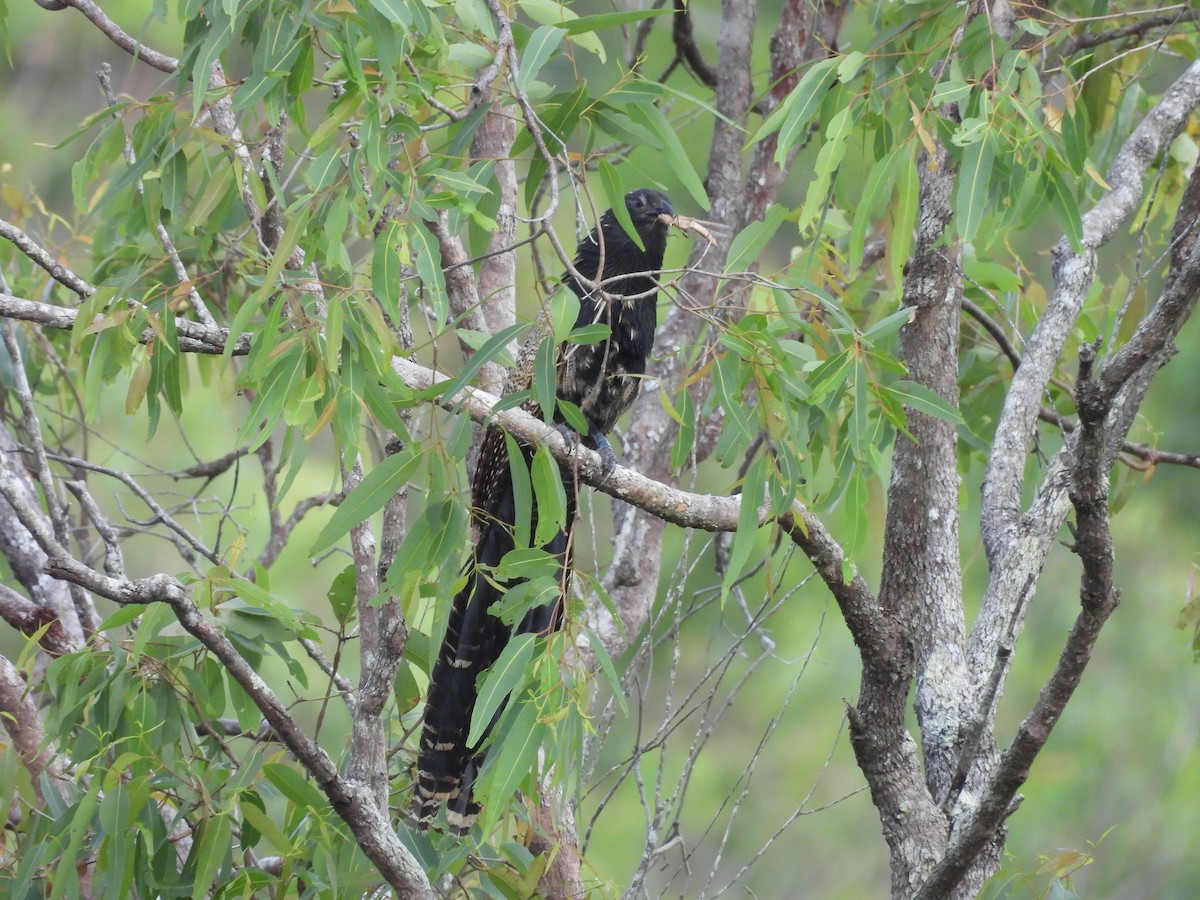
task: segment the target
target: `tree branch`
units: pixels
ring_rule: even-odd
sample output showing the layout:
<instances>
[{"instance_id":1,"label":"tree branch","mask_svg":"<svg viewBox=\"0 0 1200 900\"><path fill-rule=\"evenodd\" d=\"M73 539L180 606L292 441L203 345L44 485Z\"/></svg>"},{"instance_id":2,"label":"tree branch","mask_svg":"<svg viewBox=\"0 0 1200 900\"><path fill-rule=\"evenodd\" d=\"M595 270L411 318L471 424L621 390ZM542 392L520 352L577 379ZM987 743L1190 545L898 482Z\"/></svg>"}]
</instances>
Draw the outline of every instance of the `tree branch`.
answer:
<instances>
[{"instance_id":1,"label":"tree branch","mask_svg":"<svg viewBox=\"0 0 1200 900\"><path fill-rule=\"evenodd\" d=\"M859 766L867 779L890 848L893 896L901 896L944 851L949 831L947 819L935 800L946 792L958 761L957 748L972 685L964 663L965 632L959 559L957 433L953 423L909 409L906 432L897 436L888 493L879 602L892 626L887 654L862 656L863 674L859 700L850 718L851 738ZM948 234L957 167L942 143L922 153L918 165L919 188L916 247L908 262L903 284L903 304L913 312L900 334L900 356L913 379L953 406L958 406L958 375L961 243ZM923 755L919 761L907 729L906 704L914 673L917 678L915 705Z\"/></svg>"},{"instance_id":2,"label":"tree branch","mask_svg":"<svg viewBox=\"0 0 1200 900\"><path fill-rule=\"evenodd\" d=\"M421 866L399 839L369 786L350 777L343 778L330 758L300 727L259 675L237 651L220 630L202 616L199 610L183 593L169 600L181 625L216 656L257 705L270 726L314 779L335 810L350 827L361 849L400 896L432 900L434 894Z\"/></svg>"},{"instance_id":3,"label":"tree branch","mask_svg":"<svg viewBox=\"0 0 1200 900\"><path fill-rule=\"evenodd\" d=\"M677 53L689 71L705 86L715 88L718 83L717 72L703 56L695 41L690 13L690 5L683 0L674 0L674 14L672 18L672 37Z\"/></svg>"},{"instance_id":4,"label":"tree branch","mask_svg":"<svg viewBox=\"0 0 1200 900\"><path fill-rule=\"evenodd\" d=\"M74 328L78 313L76 309L66 308L14 296L6 292L0 292L0 317L27 321L58 330L70 330ZM176 319L180 351L214 355L220 355L225 352L225 345L229 338L228 328L210 326L184 319ZM239 356L248 355L251 344L251 334L243 333L237 337L232 355ZM148 327L137 337L140 343L150 345L160 338L154 329Z\"/></svg>"},{"instance_id":5,"label":"tree branch","mask_svg":"<svg viewBox=\"0 0 1200 900\"><path fill-rule=\"evenodd\" d=\"M1040 407L1041 394L1091 283L1094 260L1089 252L1070 255L1064 238L1056 250L1056 290L1028 345L996 432L995 444L984 485L983 525L990 570L989 585L968 641L968 660L980 691L984 691L999 658L1020 632L1030 595L1029 577L1038 575L1055 537L1069 510L1068 486L1077 448L1077 434L1069 434L1065 446L1051 459L1031 505L1015 524L991 529L987 517L1002 514L994 507L1007 491L1020 491L1025 457L1025 438ZM1085 245L1104 243L1140 203L1143 173L1200 101L1200 63L1193 63L1124 143L1110 170L1108 181L1113 188L1085 217ZM1113 403L1114 415L1123 416L1123 424L1110 423L1109 437L1123 442L1140 404L1140 394ZM1175 326L1153 325L1160 338L1172 335L1191 308L1183 293L1170 302ZM1140 372L1143 393L1151 372L1144 367ZM1168 276L1168 285L1187 286L1174 275ZM1159 356L1168 349L1160 345Z\"/></svg>"},{"instance_id":6,"label":"tree branch","mask_svg":"<svg viewBox=\"0 0 1200 900\"><path fill-rule=\"evenodd\" d=\"M984 546L993 568L1007 546L1011 546L1019 514L1021 491L1028 444L1041 405L1040 399L1095 277L1095 250L1107 243L1142 201L1144 173L1179 131L1200 101L1200 62L1193 63L1166 92L1156 107L1138 125L1117 154L1105 178L1110 189L1083 217L1082 250L1074 251L1064 236L1053 250L1054 291L1026 347L1022 366L1017 370L996 429L996 435L983 486L982 524Z\"/></svg>"},{"instance_id":7,"label":"tree branch","mask_svg":"<svg viewBox=\"0 0 1200 900\"><path fill-rule=\"evenodd\" d=\"M0 236L9 241L19 250L49 274L56 281L64 285L82 298L86 298L95 292L95 287L56 260L52 255L15 225L0 218Z\"/></svg>"},{"instance_id":8,"label":"tree branch","mask_svg":"<svg viewBox=\"0 0 1200 900\"><path fill-rule=\"evenodd\" d=\"M380 604L374 602L381 590L374 535L369 521L364 521L351 528L351 546L355 569L355 597L359 621L360 680L358 701L354 710L347 776L369 788L380 815L386 818L388 814L387 734L382 716L387 700L391 697L396 670L407 645L408 629L399 605L393 597ZM357 461L345 474L344 487L348 494L362 480L361 462Z\"/></svg>"},{"instance_id":9,"label":"tree branch","mask_svg":"<svg viewBox=\"0 0 1200 900\"><path fill-rule=\"evenodd\" d=\"M1181 3L1175 13L1157 16L1104 32L1081 34L1067 42L1061 52L1061 58L1068 59L1082 51L1130 37L1140 37L1149 31L1195 23L1200 17L1200 10L1188 9Z\"/></svg>"},{"instance_id":10,"label":"tree branch","mask_svg":"<svg viewBox=\"0 0 1200 900\"><path fill-rule=\"evenodd\" d=\"M179 60L156 51L140 43L122 29L92 0L63 0L64 4L78 10L115 44L132 56L165 73L172 74L178 69Z\"/></svg>"},{"instance_id":11,"label":"tree branch","mask_svg":"<svg viewBox=\"0 0 1200 900\"><path fill-rule=\"evenodd\" d=\"M7 560L12 573L24 588L37 606L58 620L58 626L63 632L62 640L55 638L54 643L71 651L85 646L85 636L68 585L46 576L47 557L32 534L23 526L16 509L10 503L0 502L0 551ZM49 526L41 516L35 488L16 445L6 427L0 422L0 479L10 484L13 492L19 495L23 506L37 511L42 527L49 531Z\"/></svg>"},{"instance_id":12,"label":"tree branch","mask_svg":"<svg viewBox=\"0 0 1200 900\"><path fill-rule=\"evenodd\" d=\"M22 524L31 533L48 557L48 572L123 605L162 602L170 604L180 624L216 657L256 704L271 727L310 774L340 816L348 823L360 846L386 880L404 897L430 898L434 895L422 868L397 837L369 784L343 777L327 754L307 735L250 664L240 655L220 629L204 618L178 580L163 573L139 579L114 578L100 573L72 557L43 522L39 511L29 506L9 477L0 477L0 494L11 505Z\"/></svg>"},{"instance_id":13,"label":"tree branch","mask_svg":"<svg viewBox=\"0 0 1200 900\"><path fill-rule=\"evenodd\" d=\"M187 297L200 321L206 325L215 327L217 323L195 286L195 282L188 273L177 248L160 214L154 223L155 231L180 284L186 286ZM106 61L101 66L97 73L106 102L110 108L116 107L117 101L112 85L111 75L112 69L111 64ZM124 159L131 168L136 164L136 158L132 141L127 133L123 129L124 143ZM135 189L139 197L144 197L145 186L143 177L139 176L135 179ZM113 112L114 121L121 122L120 114Z\"/></svg>"},{"instance_id":14,"label":"tree branch","mask_svg":"<svg viewBox=\"0 0 1200 900\"><path fill-rule=\"evenodd\" d=\"M65 547L69 539L70 529L65 501L60 495L49 465L40 423L37 416L32 392L28 380L22 353L15 334L15 326L12 320L6 319L0 321L0 330L11 366L11 377L21 410L24 430L32 446L32 463L36 478L41 488L45 505L56 540ZM100 619L91 600L80 588L70 586L70 594L80 626L89 637L97 631ZM1 275L0 287L8 287Z\"/></svg>"},{"instance_id":15,"label":"tree branch","mask_svg":"<svg viewBox=\"0 0 1200 900\"><path fill-rule=\"evenodd\" d=\"M51 656L58 656L82 650L82 644L72 639L59 618L53 611L27 599L6 585L0 583L0 618L17 631L27 637L32 637L45 627L39 641L40 648Z\"/></svg>"},{"instance_id":16,"label":"tree branch","mask_svg":"<svg viewBox=\"0 0 1200 900\"><path fill-rule=\"evenodd\" d=\"M1125 440L1121 446L1121 453L1140 461L1143 465L1126 458L1121 461L1135 469L1142 470L1160 464L1200 468L1200 454L1160 450L1149 445ZM976 320L993 339L1001 351L1016 370L1022 362L1020 355L1000 325L982 309L966 297L961 300L963 310ZM1038 413L1039 420L1055 426L1068 434L1076 429L1078 423L1049 407L1043 406ZM1065 390L1074 393L1070 385L1056 381ZM1194 176L1188 185L1200 185L1200 179ZM1197 197L1200 198L1200 191L1196 191Z\"/></svg>"},{"instance_id":17,"label":"tree branch","mask_svg":"<svg viewBox=\"0 0 1200 900\"><path fill-rule=\"evenodd\" d=\"M29 773L35 795L42 799L41 776L47 772L55 777L61 776L54 752L47 739L38 712L34 697L29 694L26 682L12 662L6 656L0 656L0 718L20 759Z\"/></svg>"},{"instance_id":18,"label":"tree branch","mask_svg":"<svg viewBox=\"0 0 1200 900\"><path fill-rule=\"evenodd\" d=\"M688 492L654 480L620 463L606 479L604 462L598 453L584 446L568 443L560 431L519 408L493 411L500 398L468 386L452 396L439 396L435 402L447 410L465 412L475 421L499 427L529 446L545 446L561 465L570 466L582 481L651 514L660 521L710 532L736 531L742 502L741 496L721 496ZM810 559L834 595L851 611L851 629L856 638L875 650L883 645L875 600L861 577L851 569L849 581L845 580L845 555L818 517L797 500L790 511L772 519L765 505L759 511L759 525L775 521ZM451 379L404 358L393 359L393 369L413 390L426 391L435 385L447 383Z\"/></svg>"},{"instance_id":19,"label":"tree branch","mask_svg":"<svg viewBox=\"0 0 1200 900\"><path fill-rule=\"evenodd\" d=\"M917 900L935 900L946 896L958 884L984 846L992 840L1011 811L1016 792L1027 779L1032 762L1041 751L1081 679L1103 625L1119 603L1119 595L1113 585L1113 550L1108 518L1108 438L1106 421L1111 413L1111 400L1090 375L1096 348L1086 345L1081 351L1079 390L1080 429L1069 497L1076 512L1076 538L1074 548L1083 565L1080 590L1081 609L1053 674L1044 686L1038 700L1002 756L976 810L961 823L949 848L917 895Z\"/></svg>"},{"instance_id":20,"label":"tree branch","mask_svg":"<svg viewBox=\"0 0 1200 900\"><path fill-rule=\"evenodd\" d=\"M467 256L460 238L450 231L447 210L438 210L436 219L424 223L438 243L451 313L463 326L478 332L491 333L484 311L474 273L465 263ZM480 368L481 382L488 391L499 392L505 381L506 374L502 366L493 361L488 361ZM465 356L470 357L472 348L460 340L460 345Z\"/></svg>"}]
</instances>

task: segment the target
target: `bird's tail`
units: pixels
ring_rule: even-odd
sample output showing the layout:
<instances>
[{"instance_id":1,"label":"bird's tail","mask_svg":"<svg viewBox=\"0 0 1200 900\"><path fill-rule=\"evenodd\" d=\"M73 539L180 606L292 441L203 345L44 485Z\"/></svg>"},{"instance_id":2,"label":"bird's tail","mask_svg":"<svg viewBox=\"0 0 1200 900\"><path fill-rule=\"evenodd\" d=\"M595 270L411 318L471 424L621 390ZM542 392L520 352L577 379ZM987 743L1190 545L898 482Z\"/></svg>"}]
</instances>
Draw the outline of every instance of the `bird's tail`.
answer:
<instances>
[{"instance_id":1,"label":"bird's tail","mask_svg":"<svg viewBox=\"0 0 1200 900\"><path fill-rule=\"evenodd\" d=\"M506 458L499 463L485 450L478 465L490 464L486 508L477 509L478 543L466 567L467 583L454 599L444 639L431 674L423 728L419 746L413 815L419 828L429 828L442 804L446 805L450 830L459 835L469 832L481 808L472 793L485 754L480 748L504 707L499 708L490 726L474 747L467 744L477 695L477 677L495 663L514 633L549 633L561 627L563 599L530 610L514 629L489 611L517 581L502 585L485 573L514 548L515 498ZM567 485L568 505L567 530L556 534L544 549L560 558L567 567L574 508L574 485ZM478 477L475 494L480 494Z\"/></svg>"}]
</instances>

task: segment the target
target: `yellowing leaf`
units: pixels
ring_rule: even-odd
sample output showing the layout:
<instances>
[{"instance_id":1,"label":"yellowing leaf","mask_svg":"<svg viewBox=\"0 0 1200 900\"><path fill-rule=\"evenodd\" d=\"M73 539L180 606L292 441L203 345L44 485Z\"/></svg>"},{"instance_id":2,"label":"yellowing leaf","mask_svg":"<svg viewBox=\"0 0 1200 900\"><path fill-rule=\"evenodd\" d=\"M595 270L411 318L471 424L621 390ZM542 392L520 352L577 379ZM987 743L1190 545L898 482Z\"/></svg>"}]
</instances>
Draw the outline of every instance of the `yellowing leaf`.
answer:
<instances>
[{"instance_id":1,"label":"yellowing leaf","mask_svg":"<svg viewBox=\"0 0 1200 900\"><path fill-rule=\"evenodd\" d=\"M933 138L925 128L923 121L923 114L917 105L910 99L910 105L912 109L912 120L920 140L930 157L929 163L931 172L937 170L936 156L937 148Z\"/></svg>"}]
</instances>

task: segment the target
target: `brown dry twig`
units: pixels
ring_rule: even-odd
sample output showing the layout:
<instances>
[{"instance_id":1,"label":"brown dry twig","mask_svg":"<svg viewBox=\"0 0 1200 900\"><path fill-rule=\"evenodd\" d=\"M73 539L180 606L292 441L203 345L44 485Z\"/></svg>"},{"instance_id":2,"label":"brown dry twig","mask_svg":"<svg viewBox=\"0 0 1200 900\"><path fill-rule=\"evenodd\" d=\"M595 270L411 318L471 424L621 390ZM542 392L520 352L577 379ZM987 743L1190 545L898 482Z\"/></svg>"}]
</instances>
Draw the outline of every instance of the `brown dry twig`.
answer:
<instances>
[{"instance_id":1,"label":"brown dry twig","mask_svg":"<svg viewBox=\"0 0 1200 900\"><path fill-rule=\"evenodd\" d=\"M710 247L717 245L717 240L710 229L717 229L721 227L719 223L702 221L681 215L664 213L659 216L659 221L668 226L676 227L686 236L690 236L694 233L705 239Z\"/></svg>"}]
</instances>

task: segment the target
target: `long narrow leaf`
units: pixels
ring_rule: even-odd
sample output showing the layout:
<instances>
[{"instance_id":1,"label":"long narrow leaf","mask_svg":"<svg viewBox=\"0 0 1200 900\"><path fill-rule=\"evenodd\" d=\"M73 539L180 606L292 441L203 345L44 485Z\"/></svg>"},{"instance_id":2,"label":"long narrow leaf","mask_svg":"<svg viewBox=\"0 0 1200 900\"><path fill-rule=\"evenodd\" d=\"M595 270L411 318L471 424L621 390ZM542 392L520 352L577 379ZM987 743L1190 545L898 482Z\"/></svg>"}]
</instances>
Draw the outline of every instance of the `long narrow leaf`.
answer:
<instances>
[{"instance_id":1,"label":"long narrow leaf","mask_svg":"<svg viewBox=\"0 0 1200 900\"><path fill-rule=\"evenodd\" d=\"M531 480L537 504L537 522L534 541L537 546L544 546L566 527L567 499L558 466L545 445L538 447L534 455L530 471Z\"/></svg>"},{"instance_id":2,"label":"long narrow leaf","mask_svg":"<svg viewBox=\"0 0 1200 900\"><path fill-rule=\"evenodd\" d=\"M493 717L510 695L524 687L528 680L536 636L530 633L515 635L486 676L474 708L467 742L468 746L476 746L492 723Z\"/></svg>"},{"instance_id":3,"label":"long narrow leaf","mask_svg":"<svg viewBox=\"0 0 1200 900\"><path fill-rule=\"evenodd\" d=\"M538 721L537 710L533 703L521 703L496 752L492 754L485 769L487 776L477 793L486 800L480 820L480 825L485 834L508 809L507 801L517 789L536 762L539 749L548 729L546 725Z\"/></svg>"},{"instance_id":4,"label":"long narrow leaf","mask_svg":"<svg viewBox=\"0 0 1200 900\"><path fill-rule=\"evenodd\" d=\"M993 138L986 132L982 139L966 147L958 179L955 201L957 231L964 242L971 242L975 237L989 199L989 190L995 153Z\"/></svg>"},{"instance_id":5,"label":"long narrow leaf","mask_svg":"<svg viewBox=\"0 0 1200 900\"><path fill-rule=\"evenodd\" d=\"M928 388L914 382L905 380L891 385L888 390L910 408L919 412L959 425L963 424L962 413Z\"/></svg>"},{"instance_id":6,"label":"long narrow leaf","mask_svg":"<svg viewBox=\"0 0 1200 900\"><path fill-rule=\"evenodd\" d=\"M353 527L378 511L407 483L421 458L419 454L407 449L388 457L364 476L361 482L345 498L323 529L310 549L310 554L317 554L329 548Z\"/></svg>"}]
</instances>

